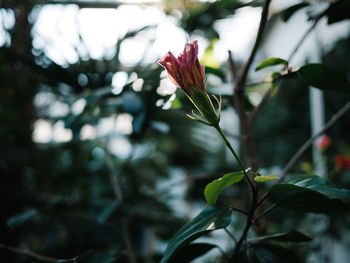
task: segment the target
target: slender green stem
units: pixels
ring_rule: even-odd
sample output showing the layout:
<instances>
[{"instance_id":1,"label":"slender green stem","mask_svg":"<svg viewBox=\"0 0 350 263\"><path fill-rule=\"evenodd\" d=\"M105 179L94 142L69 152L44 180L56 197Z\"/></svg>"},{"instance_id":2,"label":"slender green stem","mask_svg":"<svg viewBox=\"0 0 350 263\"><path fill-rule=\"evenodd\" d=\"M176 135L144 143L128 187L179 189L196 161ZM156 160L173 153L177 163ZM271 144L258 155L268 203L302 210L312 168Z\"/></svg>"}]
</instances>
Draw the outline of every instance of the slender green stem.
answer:
<instances>
[{"instance_id":1,"label":"slender green stem","mask_svg":"<svg viewBox=\"0 0 350 263\"><path fill-rule=\"evenodd\" d=\"M224 228L225 231L230 237L234 242L236 245L238 241L237 240L233 234L226 229L228 228Z\"/></svg>"},{"instance_id":2,"label":"slender green stem","mask_svg":"<svg viewBox=\"0 0 350 263\"><path fill-rule=\"evenodd\" d=\"M224 141L226 145L229 149L235 158L241 169L247 179L249 184L253 191L255 189L254 185L249 176L240 159L237 154L234 150L232 146L223 132L218 123L216 126L214 126Z\"/></svg>"},{"instance_id":3,"label":"slender green stem","mask_svg":"<svg viewBox=\"0 0 350 263\"><path fill-rule=\"evenodd\" d=\"M246 216L248 215L248 212L242 210L234 207L232 207L233 210L238 212Z\"/></svg>"},{"instance_id":4,"label":"slender green stem","mask_svg":"<svg viewBox=\"0 0 350 263\"><path fill-rule=\"evenodd\" d=\"M254 221L257 222L259 220L269 212L274 209L277 205L275 202L274 204L270 206L270 207L265 210L260 214L256 216Z\"/></svg>"}]
</instances>

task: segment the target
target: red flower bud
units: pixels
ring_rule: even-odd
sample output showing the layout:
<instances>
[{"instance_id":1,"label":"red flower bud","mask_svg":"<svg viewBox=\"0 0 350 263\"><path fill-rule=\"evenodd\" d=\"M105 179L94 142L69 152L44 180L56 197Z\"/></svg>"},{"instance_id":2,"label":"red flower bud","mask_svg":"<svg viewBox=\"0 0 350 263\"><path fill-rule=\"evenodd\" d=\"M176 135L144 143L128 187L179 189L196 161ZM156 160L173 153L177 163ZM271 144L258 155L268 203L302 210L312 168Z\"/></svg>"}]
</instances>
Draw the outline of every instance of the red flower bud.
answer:
<instances>
[{"instance_id":1,"label":"red flower bud","mask_svg":"<svg viewBox=\"0 0 350 263\"><path fill-rule=\"evenodd\" d=\"M217 113L205 89L205 85L204 81L205 77L205 67L199 63L198 56L198 48L197 41L193 41L192 45L188 42L185 46L183 53L179 55L176 60L175 56L169 51L158 63L167 70L169 79L178 87L182 89L200 113L200 116L193 112L193 116L187 115L192 119L200 121L208 125L213 126L218 125L220 119L221 103L216 97L214 97L218 103L218 111Z\"/></svg>"},{"instance_id":2,"label":"red flower bud","mask_svg":"<svg viewBox=\"0 0 350 263\"><path fill-rule=\"evenodd\" d=\"M335 166L337 170L344 171L348 169L350 169L350 157L346 155L336 155L334 159Z\"/></svg>"},{"instance_id":3,"label":"red flower bud","mask_svg":"<svg viewBox=\"0 0 350 263\"><path fill-rule=\"evenodd\" d=\"M205 93L205 86L204 81L205 73L205 67L199 63L198 56L198 48L197 41L193 41L192 45L191 43L186 43L183 53L179 55L177 59L175 57L170 51L162 58L157 62L167 70L169 79L178 87L182 89L187 95L191 97L190 90L193 85L197 87Z\"/></svg>"},{"instance_id":4,"label":"red flower bud","mask_svg":"<svg viewBox=\"0 0 350 263\"><path fill-rule=\"evenodd\" d=\"M329 136L325 135L322 135L316 142L316 147L320 150L324 150L328 148L331 144L332 140Z\"/></svg>"}]
</instances>

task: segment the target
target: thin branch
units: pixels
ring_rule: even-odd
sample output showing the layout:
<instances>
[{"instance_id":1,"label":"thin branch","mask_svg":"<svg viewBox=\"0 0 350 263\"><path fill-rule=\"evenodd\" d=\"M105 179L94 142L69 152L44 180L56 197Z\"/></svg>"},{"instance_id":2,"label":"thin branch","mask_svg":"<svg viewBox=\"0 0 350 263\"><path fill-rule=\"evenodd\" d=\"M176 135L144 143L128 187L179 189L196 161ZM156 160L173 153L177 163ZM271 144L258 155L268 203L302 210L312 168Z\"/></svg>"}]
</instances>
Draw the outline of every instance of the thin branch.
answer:
<instances>
[{"instance_id":1,"label":"thin branch","mask_svg":"<svg viewBox=\"0 0 350 263\"><path fill-rule=\"evenodd\" d=\"M257 37L250 55L247 61L241 70L239 78L237 82L237 89L244 89L244 87L249 69L254 59L258 49L260 42L261 42L265 27L267 22L268 16L268 11L271 0L266 0L264 4L260 22L258 30Z\"/></svg>"},{"instance_id":2,"label":"thin branch","mask_svg":"<svg viewBox=\"0 0 350 263\"><path fill-rule=\"evenodd\" d=\"M322 17L325 15L328 8L314 18L314 22L311 26L303 35L296 45L294 49L291 53L289 57L288 56L288 61L290 61L292 59L299 49L308 36L313 30L316 26Z\"/></svg>"},{"instance_id":3,"label":"thin branch","mask_svg":"<svg viewBox=\"0 0 350 263\"><path fill-rule=\"evenodd\" d=\"M236 110L238 114L241 125L241 132L243 135L243 143L245 147L245 150L250 167L255 173L258 169L258 166L255 145L252 132L252 126L246 111L244 93L245 86L248 73L253 61L255 57L259 46L261 42L268 18L269 6L272 0L265 0L262 12L258 30L255 42L253 48L249 57L247 61L242 68L238 77L235 83L234 94L234 99ZM253 224L253 218L257 208L258 190L256 186L254 181L248 176L248 181L250 185L252 193L251 207L248 213L245 227L238 241L234 250L235 254L239 251L243 243L246 239L249 230Z\"/></svg>"},{"instance_id":4,"label":"thin branch","mask_svg":"<svg viewBox=\"0 0 350 263\"><path fill-rule=\"evenodd\" d=\"M50 262L54 263L58 261L59 259L42 255L37 253L26 250L24 250L14 247L0 243L0 249L4 249L19 255L30 257L42 262Z\"/></svg>"},{"instance_id":5,"label":"thin branch","mask_svg":"<svg viewBox=\"0 0 350 263\"><path fill-rule=\"evenodd\" d=\"M319 132L307 140L300 148L287 164L284 169L280 178L277 182L281 182L283 181L290 170L304 153L312 144L315 139L316 139L326 131L339 119L350 109L350 101L349 101L335 114L330 119Z\"/></svg>"},{"instance_id":6,"label":"thin branch","mask_svg":"<svg viewBox=\"0 0 350 263\"><path fill-rule=\"evenodd\" d=\"M216 246L216 247L222 254L223 258L221 258L220 263L223 262L227 262L229 258L228 252L227 254L220 246Z\"/></svg>"},{"instance_id":7,"label":"thin branch","mask_svg":"<svg viewBox=\"0 0 350 263\"><path fill-rule=\"evenodd\" d=\"M260 206L267 198L269 193L268 192L257 202L257 206Z\"/></svg>"},{"instance_id":8,"label":"thin branch","mask_svg":"<svg viewBox=\"0 0 350 263\"><path fill-rule=\"evenodd\" d=\"M246 216L249 214L247 212L237 208L233 207L232 208L233 210L243 214Z\"/></svg>"},{"instance_id":9,"label":"thin branch","mask_svg":"<svg viewBox=\"0 0 350 263\"><path fill-rule=\"evenodd\" d=\"M247 235L250 228L253 224L253 218L257 208L257 195L258 193L256 188L255 188L252 193L252 198L250 210L247 216L246 224L241 236L236 245L236 246L234 251L236 255L240 249L242 244L244 240L246 240Z\"/></svg>"},{"instance_id":10,"label":"thin branch","mask_svg":"<svg viewBox=\"0 0 350 263\"><path fill-rule=\"evenodd\" d=\"M237 69L236 64L233 58L232 52L230 51L228 51L229 60L228 60L230 68L232 78L234 82L236 82L238 77L237 74Z\"/></svg>"},{"instance_id":11,"label":"thin branch","mask_svg":"<svg viewBox=\"0 0 350 263\"><path fill-rule=\"evenodd\" d=\"M253 122L258 114L261 110L270 96L271 92L271 89L268 89L268 91L266 91L262 99L258 105L254 109L250 114L249 117L249 122L252 123L253 123Z\"/></svg>"},{"instance_id":12,"label":"thin branch","mask_svg":"<svg viewBox=\"0 0 350 263\"><path fill-rule=\"evenodd\" d=\"M294 49L291 53L289 57L288 56L288 61L290 61L292 59L299 49L304 41L305 41L308 36L313 30L316 26L317 25L317 21L315 21L312 25L304 34L296 45Z\"/></svg>"},{"instance_id":13,"label":"thin branch","mask_svg":"<svg viewBox=\"0 0 350 263\"><path fill-rule=\"evenodd\" d=\"M255 82L247 83L246 82L245 87L247 87L247 88L256 86L272 82L268 80L262 80L264 81Z\"/></svg>"},{"instance_id":14,"label":"thin branch","mask_svg":"<svg viewBox=\"0 0 350 263\"><path fill-rule=\"evenodd\" d=\"M123 195L120 184L120 179L118 173L115 172L115 168L113 162L112 157L111 157L109 152L107 152L106 157L106 164L109 170L111 182L113 190L113 191L118 201L121 203L123 202Z\"/></svg>"},{"instance_id":15,"label":"thin branch","mask_svg":"<svg viewBox=\"0 0 350 263\"><path fill-rule=\"evenodd\" d=\"M272 205L268 208L262 212L258 215L256 217L254 220L254 222L257 222L259 220L269 212L274 209L277 205L276 203Z\"/></svg>"},{"instance_id":16,"label":"thin branch","mask_svg":"<svg viewBox=\"0 0 350 263\"><path fill-rule=\"evenodd\" d=\"M312 144L315 139L316 139L325 132L340 118L350 109L350 101L349 101L335 114L330 119L319 132L310 138L304 143L290 160L285 167L280 178L276 183L280 183L284 181L287 175L290 170L301 157L304 153ZM269 193L266 193L258 203L258 206L262 204L266 199L267 198Z\"/></svg>"},{"instance_id":17,"label":"thin branch","mask_svg":"<svg viewBox=\"0 0 350 263\"><path fill-rule=\"evenodd\" d=\"M109 169L111 181L114 193L116 197L120 202L120 209L122 213L121 217L121 231L124 244L128 253L129 262L132 263L136 263L137 261L135 252L131 242L130 234L129 229L129 224L127 216L123 214L124 203L123 202L123 195L121 187L120 182L119 174L115 172L115 169L112 158L108 150L105 151L107 151L106 156L106 162L107 166ZM106 146L105 149L106 149L108 148Z\"/></svg>"},{"instance_id":18,"label":"thin branch","mask_svg":"<svg viewBox=\"0 0 350 263\"><path fill-rule=\"evenodd\" d=\"M236 245L238 241L237 240L233 234L226 229L228 228L224 228L225 231L231 238L235 243Z\"/></svg>"},{"instance_id":19,"label":"thin branch","mask_svg":"<svg viewBox=\"0 0 350 263\"><path fill-rule=\"evenodd\" d=\"M129 222L127 217L125 216L123 216L121 222L121 226L122 236L128 253L127 253L129 260L130 263L136 263L137 261L135 252L131 242L129 227Z\"/></svg>"},{"instance_id":20,"label":"thin branch","mask_svg":"<svg viewBox=\"0 0 350 263\"><path fill-rule=\"evenodd\" d=\"M234 90L234 101L235 107L239 117L240 122L241 132L243 135L243 144L245 147L245 151L249 165L255 173L257 171L258 167L255 145L252 132L252 128L251 124L248 119L246 112L244 93L245 85L249 69L253 61L261 41L268 17L268 13L269 7L271 0L266 0L264 4L258 30L256 39L253 48L249 57L247 61L242 68L238 77Z\"/></svg>"}]
</instances>

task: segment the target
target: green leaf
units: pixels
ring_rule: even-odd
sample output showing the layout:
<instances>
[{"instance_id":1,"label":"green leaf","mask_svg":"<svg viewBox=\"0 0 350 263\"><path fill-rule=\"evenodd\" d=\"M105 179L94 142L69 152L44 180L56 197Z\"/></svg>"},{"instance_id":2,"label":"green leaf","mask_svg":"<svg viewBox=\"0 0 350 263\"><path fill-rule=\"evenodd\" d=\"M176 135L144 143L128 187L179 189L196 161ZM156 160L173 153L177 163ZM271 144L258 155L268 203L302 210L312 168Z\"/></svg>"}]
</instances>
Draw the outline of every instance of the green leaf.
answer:
<instances>
[{"instance_id":1,"label":"green leaf","mask_svg":"<svg viewBox=\"0 0 350 263\"><path fill-rule=\"evenodd\" d=\"M258 176L254 177L254 181L258 182L256 183L261 183L273 180L276 180L280 178L273 174L269 174L271 175L263 176Z\"/></svg>"},{"instance_id":2,"label":"green leaf","mask_svg":"<svg viewBox=\"0 0 350 263\"><path fill-rule=\"evenodd\" d=\"M182 108L182 104L180 99L179 99L177 95L173 101L172 100L171 108L174 109L180 109Z\"/></svg>"},{"instance_id":3,"label":"green leaf","mask_svg":"<svg viewBox=\"0 0 350 263\"><path fill-rule=\"evenodd\" d=\"M178 252L180 248L197 238L211 231L224 228L228 226L231 220L232 207L226 206L211 206L202 210L197 216L187 223L177 232L169 243L164 253L160 263L166 263Z\"/></svg>"},{"instance_id":4,"label":"green leaf","mask_svg":"<svg viewBox=\"0 0 350 263\"><path fill-rule=\"evenodd\" d=\"M220 69L207 66L205 66L205 73L208 74L212 74L217 76L218 77L224 82L226 81L226 76L225 72L224 72Z\"/></svg>"},{"instance_id":5,"label":"green leaf","mask_svg":"<svg viewBox=\"0 0 350 263\"><path fill-rule=\"evenodd\" d=\"M350 212L350 206L338 199L330 199L323 195L316 192L295 192L295 193L288 195L284 197L278 201L278 206L282 206L292 210L296 210L301 212L314 213L319 213L330 214L335 213Z\"/></svg>"},{"instance_id":6,"label":"green leaf","mask_svg":"<svg viewBox=\"0 0 350 263\"><path fill-rule=\"evenodd\" d=\"M252 246L253 256L253 261L249 261L251 262L258 263L295 263L304 262L300 260L295 252L289 249L284 247L271 244L255 244Z\"/></svg>"},{"instance_id":7,"label":"green leaf","mask_svg":"<svg viewBox=\"0 0 350 263\"><path fill-rule=\"evenodd\" d=\"M215 43L217 43L219 39L217 38L214 39L210 41L212 42L209 45L206 49L203 55L200 60L200 63L206 66L210 67L214 69L218 69L220 66L220 64L216 59L214 55L214 51Z\"/></svg>"},{"instance_id":8,"label":"green leaf","mask_svg":"<svg viewBox=\"0 0 350 263\"><path fill-rule=\"evenodd\" d=\"M7 223L6 221L8 227L13 228L17 227L25 223L33 218L39 214L38 210L34 208L35 209L30 209L24 212L19 213L7 219Z\"/></svg>"},{"instance_id":9,"label":"green leaf","mask_svg":"<svg viewBox=\"0 0 350 263\"><path fill-rule=\"evenodd\" d=\"M284 182L273 185L269 190L270 193L276 192L290 194L285 196L278 201L279 204L288 208L307 212L320 213L328 213L340 211L347 209L347 204L350 203L350 199L349 190L336 188L328 184L324 178L314 175L300 175L296 176L292 176Z\"/></svg>"},{"instance_id":10,"label":"green leaf","mask_svg":"<svg viewBox=\"0 0 350 263\"><path fill-rule=\"evenodd\" d=\"M281 16L283 21L286 22L290 19L290 17L294 15L294 13L303 8L310 5L308 4L310 3L302 2L289 7L285 9L281 12Z\"/></svg>"},{"instance_id":11,"label":"green leaf","mask_svg":"<svg viewBox=\"0 0 350 263\"><path fill-rule=\"evenodd\" d=\"M285 60L280 58L274 57L270 58L269 58L263 61L256 67L255 71L257 71L267 67L283 64L284 65L288 64L288 61Z\"/></svg>"},{"instance_id":12,"label":"green leaf","mask_svg":"<svg viewBox=\"0 0 350 263\"><path fill-rule=\"evenodd\" d=\"M346 75L342 73L335 70L329 68L321 64L307 64L299 69L297 72L298 77L303 81L309 85L323 90L340 92L345 93L350 93L350 85Z\"/></svg>"},{"instance_id":13,"label":"green leaf","mask_svg":"<svg viewBox=\"0 0 350 263\"><path fill-rule=\"evenodd\" d=\"M294 230L291 231L286 233L280 233L269 235L259 237L252 239L249 240L249 242L258 242L268 240L272 240L282 242L308 242L312 240L310 237L298 231Z\"/></svg>"},{"instance_id":14,"label":"green leaf","mask_svg":"<svg viewBox=\"0 0 350 263\"><path fill-rule=\"evenodd\" d=\"M329 7L326 12L326 16L328 17L328 24L330 24L342 21L350 18L350 1L346 0L342 1L339 1L332 3Z\"/></svg>"},{"instance_id":15,"label":"green leaf","mask_svg":"<svg viewBox=\"0 0 350 263\"><path fill-rule=\"evenodd\" d=\"M298 263L302 262L295 253L295 252L284 247L273 244L259 243L254 243L245 249L241 250L238 254L233 255L231 262L238 263L253 263L251 262L258 263Z\"/></svg>"},{"instance_id":16,"label":"green leaf","mask_svg":"<svg viewBox=\"0 0 350 263\"><path fill-rule=\"evenodd\" d=\"M183 262L189 262L198 257L202 256L208 252L212 249L217 247L216 245L205 243L193 243L185 246L181 248L178 252L169 262L170 263Z\"/></svg>"},{"instance_id":17,"label":"green leaf","mask_svg":"<svg viewBox=\"0 0 350 263\"><path fill-rule=\"evenodd\" d=\"M324 195L330 199L339 199L345 202L349 202L350 200L349 190L345 189L339 189L332 186L327 183L325 179L319 176L315 175L299 175L297 176L290 176L285 182L273 185L269 190L269 192L293 191L310 191L317 192Z\"/></svg>"},{"instance_id":18,"label":"green leaf","mask_svg":"<svg viewBox=\"0 0 350 263\"><path fill-rule=\"evenodd\" d=\"M208 206L214 205L220 193L224 188L236 183L240 182L244 176L244 172L234 172L226 174L224 176L211 182L205 187L204 194Z\"/></svg>"},{"instance_id":19,"label":"green leaf","mask_svg":"<svg viewBox=\"0 0 350 263\"><path fill-rule=\"evenodd\" d=\"M254 247L253 252L253 262L256 263L283 263L283 258L282 258L277 254L270 250L263 247Z\"/></svg>"}]
</instances>

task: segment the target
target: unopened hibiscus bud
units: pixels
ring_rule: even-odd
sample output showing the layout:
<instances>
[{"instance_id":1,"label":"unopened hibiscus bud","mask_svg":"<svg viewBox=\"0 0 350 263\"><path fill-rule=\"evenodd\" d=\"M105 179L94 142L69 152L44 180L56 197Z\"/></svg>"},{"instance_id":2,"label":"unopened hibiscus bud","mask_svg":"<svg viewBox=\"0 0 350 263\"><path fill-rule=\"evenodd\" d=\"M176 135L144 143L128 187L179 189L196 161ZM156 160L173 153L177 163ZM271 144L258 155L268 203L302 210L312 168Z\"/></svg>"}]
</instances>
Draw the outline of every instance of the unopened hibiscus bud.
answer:
<instances>
[{"instance_id":1,"label":"unopened hibiscus bud","mask_svg":"<svg viewBox=\"0 0 350 263\"><path fill-rule=\"evenodd\" d=\"M344 155L336 155L334 159L335 166L337 170L342 171L344 171L350 169L350 156Z\"/></svg>"},{"instance_id":2,"label":"unopened hibiscus bud","mask_svg":"<svg viewBox=\"0 0 350 263\"><path fill-rule=\"evenodd\" d=\"M322 135L316 142L316 145L317 149L322 150L320 151L325 150L330 146L332 141L330 137L326 135Z\"/></svg>"},{"instance_id":3,"label":"unopened hibiscus bud","mask_svg":"<svg viewBox=\"0 0 350 263\"><path fill-rule=\"evenodd\" d=\"M161 65L167 70L169 79L178 87L182 89L188 96L191 96L190 91L191 87L195 86L205 92L205 86L204 82L205 74L205 69L203 65L200 65L198 58L198 48L197 41L194 41L192 44L186 43L184 51L176 58L170 51L161 59L157 62Z\"/></svg>"},{"instance_id":4,"label":"unopened hibiscus bud","mask_svg":"<svg viewBox=\"0 0 350 263\"><path fill-rule=\"evenodd\" d=\"M197 41L193 41L193 44L186 43L184 50L177 58L170 52L169 52L161 59L157 62L167 70L169 79L179 88L183 90L194 105L198 110L201 115L194 114L195 117L189 116L192 118L213 126L218 124L220 117L220 103L217 99L219 106L219 111L217 114L212 103L205 89L205 67L199 63L198 56L198 48Z\"/></svg>"}]
</instances>

